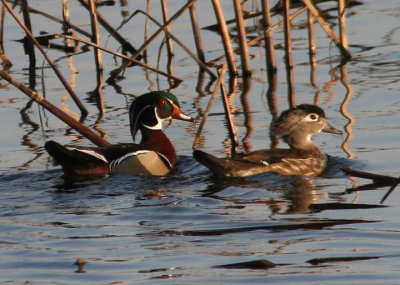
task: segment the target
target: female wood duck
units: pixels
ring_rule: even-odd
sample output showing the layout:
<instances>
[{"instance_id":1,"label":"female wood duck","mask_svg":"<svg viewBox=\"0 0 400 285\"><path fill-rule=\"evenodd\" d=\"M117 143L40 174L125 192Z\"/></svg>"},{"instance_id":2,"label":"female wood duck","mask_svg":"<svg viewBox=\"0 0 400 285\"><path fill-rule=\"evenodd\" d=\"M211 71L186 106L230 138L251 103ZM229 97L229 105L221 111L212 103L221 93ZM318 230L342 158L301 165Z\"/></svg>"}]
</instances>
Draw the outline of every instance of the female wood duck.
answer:
<instances>
[{"instance_id":1,"label":"female wood duck","mask_svg":"<svg viewBox=\"0 0 400 285\"><path fill-rule=\"evenodd\" d=\"M196 149L193 154L195 159L208 168L218 176L237 177L245 177L266 172L274 172L283 175L296 175L315 176L321 173L326 166L327 158L315 144L311 141L311 136L322 131L327 133L342 134L342 132L334 128L327 123L324 111L316 105L303 104L282 112L278 119L274 122L271 128L271 134L281 138L290 146L290 149L271 149L259 150L232 158L218 158Z\"/></svg>"},{"instance_id":2,"label":"female wood duck","mask_svg":"<svg viewBox=\"0 0 400 285\"><path fill-rule=\"evenodd\" d=\"M170 141L161 129L163 121L173 118L188 121L194 121L191 117L184 114L180 109L178 100L175 96L167 92L159 91L155 91L139 96L131 105L129 112L131 134L134 142L137 133L140 129L141 135L141 141L139 144L131 143L117 144L98 147L75 147L63 146L58 143L53 141L49 141L45 143L45 149L54 159L56 163L61 165L64 171L67 176L95 175L113 173L126 173L136 175L156 175L160 176L168 174L177 161L177 156L174 148Z\"/></svg>"}]
</instances>

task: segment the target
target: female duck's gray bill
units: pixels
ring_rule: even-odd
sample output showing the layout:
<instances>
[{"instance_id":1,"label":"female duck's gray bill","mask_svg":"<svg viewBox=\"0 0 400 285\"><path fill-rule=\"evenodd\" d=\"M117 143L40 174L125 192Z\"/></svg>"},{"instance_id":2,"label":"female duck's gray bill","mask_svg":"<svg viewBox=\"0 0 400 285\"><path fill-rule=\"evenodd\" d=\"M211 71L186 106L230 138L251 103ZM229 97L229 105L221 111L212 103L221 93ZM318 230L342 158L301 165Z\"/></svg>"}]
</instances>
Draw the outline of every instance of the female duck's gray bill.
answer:
<instances>
[{"instance_id":1,"label":"female duck's gray bill","mask_svg":"<svg viewBox=\"0 0 400 285\"><path fill-rule=\"evenodd\" d=\"M321 131L323 132L337 134L341 135L342 133L342 131L335 128L330 125L329 123L325 122L323 129Z\"/></svg>"}]
</instances>

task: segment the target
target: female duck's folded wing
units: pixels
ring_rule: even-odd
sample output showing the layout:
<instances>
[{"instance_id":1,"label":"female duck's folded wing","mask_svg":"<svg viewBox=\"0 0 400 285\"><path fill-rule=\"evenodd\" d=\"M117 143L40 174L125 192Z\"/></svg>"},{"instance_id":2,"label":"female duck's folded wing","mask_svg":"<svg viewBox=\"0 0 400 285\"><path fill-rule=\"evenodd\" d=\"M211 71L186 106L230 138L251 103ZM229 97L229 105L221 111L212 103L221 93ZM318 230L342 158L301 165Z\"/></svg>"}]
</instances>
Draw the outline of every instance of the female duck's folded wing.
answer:
<instances>
[{"instance_id":1,"label":"female duck's folded wing","mask_svg":"<svg viewBox=\"0 0 400 285\"><path fill-rule=\"evenodd\" d=\"M283 175L298 175L315 176L322 172L326 163L326 159L323 157L316 157L308 155L305 153L282 149L274 149L270 150L260 150L252 153L246 154L236 158L218 158L204 152L197 150L193 153L195 159L208 168L215 174L219 176L234 177L245 177L267 172L274 172Z\"/></svg>"},{"instance_id":2,"label":"female duck's folded wing","mask_svg":"<svg viewBox=\"0 0 400 285\"><path fill-rule=\"evenodd\" d=\"M245 177L269 171L271 167L267 164L261 163L253 161L249 161L241 158L218 158L212 155L196 149L193 153L194 158L199 162L211 170L215 174L219 176L234 177Z\"/></svg>"}]
</instances>

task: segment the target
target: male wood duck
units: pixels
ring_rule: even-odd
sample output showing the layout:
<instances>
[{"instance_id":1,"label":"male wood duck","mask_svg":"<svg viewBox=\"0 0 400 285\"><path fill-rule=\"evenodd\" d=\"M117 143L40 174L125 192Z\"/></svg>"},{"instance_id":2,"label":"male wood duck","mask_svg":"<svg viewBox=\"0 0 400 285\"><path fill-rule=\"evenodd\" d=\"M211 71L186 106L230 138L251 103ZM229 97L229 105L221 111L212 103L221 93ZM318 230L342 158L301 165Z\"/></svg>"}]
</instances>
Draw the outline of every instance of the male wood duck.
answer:
<instances>
[{"instance_id":1,"label":"male wood duck","mask_svg":"<svg viewBox=\"0 0 400 285\"><path fill-rule=\"evenodd\" d=\"M326 120L325 113L320 107L314 105L304 104L282 112L278 119L271 125L271 134L281 138L290 146L290 149L270 149L260 150L245 154L232 158L218 158L196 149L193 154L196 160L207 167L215 174L219 176L234 177L245 177L266 172L274 172L283 175L294 175L315 176L321 173L325 169L327 158L318 147L311 139L312 135L320 132L324 132L338 134L342 134L342 132L330 126Z\"/></svg>"},{"instance_id":2,"label":"male wood duck","mask_svg":"<svg viewBox=\"0 0 400 285\"><path fill-rule=\"evenodd\" d=\"M61 165L64 171L67 176L95 175L113 173L126 173L136 175L153 175L162 176L168 174L177 161L177 156L173 145L161 129L163 121L173 118L186 121L194 121L191 117L183 113L180 109L178 100L175 96L167 92L159 91L154 91L140 96L131 104L129 112L131 134L134 142L137 133L140 129L141 135L141 140L140 144L130 143L116 144L98 147L77 147L63 146L58 143L53 141L49 141L45 143L45 149L54 159L56 163Z\"/></svg>"}]
</instances>

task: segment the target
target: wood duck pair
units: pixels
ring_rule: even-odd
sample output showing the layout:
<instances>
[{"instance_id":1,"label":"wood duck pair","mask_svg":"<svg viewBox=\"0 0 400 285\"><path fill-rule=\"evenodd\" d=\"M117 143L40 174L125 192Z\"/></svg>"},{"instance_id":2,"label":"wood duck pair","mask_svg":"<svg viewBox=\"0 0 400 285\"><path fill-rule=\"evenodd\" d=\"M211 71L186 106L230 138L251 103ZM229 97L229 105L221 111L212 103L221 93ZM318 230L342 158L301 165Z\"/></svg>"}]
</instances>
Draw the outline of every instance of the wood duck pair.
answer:
<instances>
[{"instance_id":1,"label":"wood duck pair","mask_svg":"<svg viewBox=\"0 0 400 285\"><path fill-rule=\"evenodd\" d=\"M311 139L311 135L321 132L340 134L343 132L332 127L326 120L325 114L322 109L315 105L303 104L282 112L278 119L271 125L271 135L282 138L290 147L290 149L268 149L255 151L250 153L231 158L218 158L196 149L193 154L196 160L207 167L215 174L219 176L234 177L245 177L267 172L274 172L283 175L293 175L315 176L324 171L328 159Z\"/></svg>"},{"instance_id":2,"label":"wood duck pair","mask_svg":"<svg viewBox=\"0 0 400 285\"><path fill-rule=\"evenodd\" d=\"M187 121L195 121L189 116L184 114L180 109L178 100L175 96L167 92L159 91L155 91L139 96L131 105L129 112L131 134L134 142L138 131L141 131L141 140L140 144L130 143L109 145L100 147L75 147L63 146L58 143L53 141L49 141L45 143L45 149L54 159L56 163L61 165L67 177L68 176L97 175L113 173L126 173L136 175L158 175L160 176L168 174L177 161L177 156L173 145L161 129L164 121L172 118Z\"/></svg>"},{"instance_id":3,"label":"wood duck pair","mask_svg":"<svg viewBox=\"0 0 400 285\"><path fill-rule=\"evenodd\" d=\"M45 148L57 163L61 165L66 175L94 175L120 172L137 175L164 175L168 174L177 161L175 149L161 129L163 121L173 118L186 121L194 121L191 117L184 114L180 109L178 99L173 95L167 92L158 91L145 94L139 97L132 103L129 112L131 134L134 142L139 130L142 138L139 144L132 143L118 144L100 147L73 147L63 146L53 141L46 142ZM284 111L271 127L271 133L275 136L281 137L290 147L290 149L272 149L260 150L232 158L218 158L199 150L193 151L194 158L219 176L244 177L266 172L274 172L284 175L299 175L314 176L319 174L325 169L327 158L311 140L312 135L321 132L339 134L343 133L327 124L324 110L314 105L303 104L291 109Z\"/></svg>"}]
</instances>

